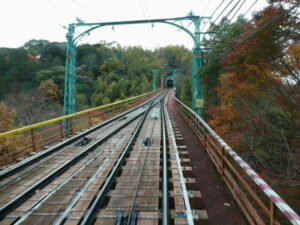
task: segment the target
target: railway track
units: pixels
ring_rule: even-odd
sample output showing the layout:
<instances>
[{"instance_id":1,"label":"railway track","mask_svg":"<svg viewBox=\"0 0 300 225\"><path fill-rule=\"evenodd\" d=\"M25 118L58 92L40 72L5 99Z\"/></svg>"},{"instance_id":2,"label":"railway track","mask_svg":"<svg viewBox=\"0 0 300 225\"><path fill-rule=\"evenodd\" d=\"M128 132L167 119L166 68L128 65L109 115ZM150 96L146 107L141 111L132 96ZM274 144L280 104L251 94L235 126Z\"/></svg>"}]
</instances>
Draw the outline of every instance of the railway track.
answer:
<instances>
[{"instance_id":1,"label":"railway track","mask_svg":"<svg viewBox=\"0 0 300 225\"><path fill-rule=\"evenodd\" d=\"M165 109L164 101L165 93L135 109L118 116L57 145L5 171L0 174L0 224L113 224L124 224L128 225L141 224L173 224L179 222L183 224L194 224L194 219L202 213L193 216L190 203L191 193L187 191L186 183L190 182L182 176L188 169L180 164L185 161L180 159L175 138L169 118ZM193 197L197 196L194 191Z\"/></svg>"}]
</instances>

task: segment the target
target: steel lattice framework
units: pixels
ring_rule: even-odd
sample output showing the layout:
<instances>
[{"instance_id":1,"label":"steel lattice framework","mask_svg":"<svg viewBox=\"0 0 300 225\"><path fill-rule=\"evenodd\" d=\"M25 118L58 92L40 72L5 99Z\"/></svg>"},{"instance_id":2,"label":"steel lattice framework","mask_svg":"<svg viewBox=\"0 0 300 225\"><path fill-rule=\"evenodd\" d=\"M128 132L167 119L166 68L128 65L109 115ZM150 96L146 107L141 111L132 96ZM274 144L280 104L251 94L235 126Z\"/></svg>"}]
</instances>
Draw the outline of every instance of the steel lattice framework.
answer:
<instances>
[{"instance_id":1,"label":"steel lattice framework","mask_svg":"<svg viewBox=\"0 0 300 225\"><path fill-rule=\"evenodd\" d=\"M203 19L207 19L210 17L205 17L195 16L191 12L189 16L183 17L160 19L141 20L125 21L108 22L94 23L86 23L82 22L69 24L67 36L66 72L65 76L64 105L64 114L67 115L76 112L76 46L79 40L86 35L90 34L94 30L102 27L109 26L125 25L134 24L160 23L167 24L174 26L185 32L192 38L194 42L194 46L192 52L192 108L198 115L202 116L203 110L203 94L202 87L200 81L199 74L199 70L201 66L202 59L201 58L201 48L200 35L205 33L200 32L200 26ZM194 32L182 25L183 20L184 21L191 21L194 25ZM88 27L86 30L76 36L75 35L75 29L78 27Z\"/></svg>"}]
</instances>

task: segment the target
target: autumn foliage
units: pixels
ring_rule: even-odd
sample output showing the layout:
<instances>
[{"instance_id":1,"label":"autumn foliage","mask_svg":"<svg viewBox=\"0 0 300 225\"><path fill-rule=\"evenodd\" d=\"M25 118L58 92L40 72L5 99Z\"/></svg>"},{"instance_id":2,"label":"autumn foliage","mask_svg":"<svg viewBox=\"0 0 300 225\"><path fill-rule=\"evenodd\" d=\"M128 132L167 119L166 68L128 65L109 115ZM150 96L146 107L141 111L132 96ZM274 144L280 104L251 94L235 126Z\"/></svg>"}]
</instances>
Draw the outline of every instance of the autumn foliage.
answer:
<instances>
[{"instance_id":1,"label":"autumn foliage","mask_svg":"<svg viewBox=\"0 0 300 225\"><path fill-rule=\"evenodd\" d=\"M235 48L220 59L224 70L218 77L218 84L216 88L218 103L209 105L207 112L209 122L230 144L234 146L249 163L258 170L281 177L293 179L300 178L300 63L299 18L295 9L281 17L269 26L263 29L255 35ZM234 46L246 37L260 28L277 16L285 12L293 4L286 1L271 1L270 5L263 10L255 14L252 21L246 24L248 30L239 37L231 40L230 45Z\"/></svg>"},{"instance_id":2,"label":"autumn foliage","mask_svg":"<svg viewBox=\"0 0 300 225\"><path fill-rule=\"evenodd\" d=\"M0 138L0 166L6 165L10 163L15 162L15 160L25 156L29 154L30 150L26 147L23 146L28 146L28 142L30 141L25 138L22 138L22 135L18 134L14 134L16 135L7 136L7 137ZM16 111L14 110L10 110L5 104L0 102L0 133L1 133L14 129L14 118L16 115ZM19 152L18 149L22 149Z\"/></svg>"}]
</instances>

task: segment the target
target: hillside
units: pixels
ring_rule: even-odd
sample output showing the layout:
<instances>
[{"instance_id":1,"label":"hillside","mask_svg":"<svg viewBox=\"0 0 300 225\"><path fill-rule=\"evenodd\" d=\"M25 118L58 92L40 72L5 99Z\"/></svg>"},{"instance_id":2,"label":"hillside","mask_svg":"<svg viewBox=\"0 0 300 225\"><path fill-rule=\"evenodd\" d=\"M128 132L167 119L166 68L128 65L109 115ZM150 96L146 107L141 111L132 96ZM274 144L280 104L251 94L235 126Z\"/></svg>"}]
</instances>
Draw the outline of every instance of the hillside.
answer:
<instances>
[{"instance_id":1,"label":"hillside","mask_svg":"<svg viewBox=\"0 0 300 225\"><path fill-rule=\"evenodd\" d=\"M148 92L152 89L152 70L155 69L172 67L175 68L181 68L181 74L188 75L190 68L189 50L181 46L170 46L153 51L145 50L141 47L130 47L124 48L117 44L103 42L93 45L85 44L77 47L77 83L76 87L77 91L77 108L80 110L109 103L118 100ZM31 40L22 47L16 49L0 48L0 101L2 101L11 109L16 109L16 125L20 123L26 125L62 115L63 95L64 86L66 43L50 42L46 40Z\"/></svg>"}]
</instances>

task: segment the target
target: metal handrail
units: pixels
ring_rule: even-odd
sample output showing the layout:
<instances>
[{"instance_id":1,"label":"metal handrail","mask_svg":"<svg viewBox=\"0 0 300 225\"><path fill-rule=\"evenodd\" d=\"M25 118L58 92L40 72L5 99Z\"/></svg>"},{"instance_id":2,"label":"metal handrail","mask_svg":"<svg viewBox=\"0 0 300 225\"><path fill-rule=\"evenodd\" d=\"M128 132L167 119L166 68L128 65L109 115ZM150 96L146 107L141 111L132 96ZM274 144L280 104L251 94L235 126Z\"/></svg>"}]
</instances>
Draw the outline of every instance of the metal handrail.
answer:
<instances>
[{"instance_id":1,"label":"metal handrail","mask_svg":"<svg viewBox=\"0 0 300 225\"><path fill-rule=\"evenodd\" d=\"M6 137L11 135L19 133L30 130L36 128L40 127L53 123L64 120L65 119L74 117L80 115L89 113L97 110L106 108L112 106L118 105L118 104L127 102L150 94L154 92L153 91L144 94L128 98L124 100L117 101L109 104L104 105L89 109L85 110L75 113L59 117L55 118L45 121L27 126L16 129L2 133L0 133L0 138Z\"/></svg>"},{"instance_id":2,"label":"metal handrail","mask_svg":"<svg viewBox=\"0 0 300 225\"><path fill-rule=\"evenodd\" d=\"M175 97L174 98L175 102L183 114L185 114L185 119L190 121L196 134L206 149L220 173L222 173L223 178L228 186L232 183L237 184L233 176L230 175L227 169L231 169L237 178L256 202L268 216L270 224L280 224L275 218L275 211L277 207L285 216L291 224L300 225L300 217L265 181L229 146L216 132L199 116L183 103ZM240 194L240 199L236 199L249 222L252 224L258 224L262 223L265 224L253 205L249 205L243 206L242 203L244 201L248 203L247 196L243 193L239 187L235 187L236 189L229 187L230 190L235 193L235 197L238 198ZM231 162L231 161L235 162L245 174L263 191L270 201L270 208L267 207L246 182L238 171L234 167ZM221 148L221 152L207 150L207 145L212 144L210 145L216 146L210 138L213 137L217 144L219 144ZM249 213L253 213L254 222L249 216ZM219 157L219 163L217 160L218 154L222 156ZM226 164L229 168L224 168ZM249 207L249 212L245 208ZM187 118L188 115L191 118Z\"/></svg>"}]
</instances>

